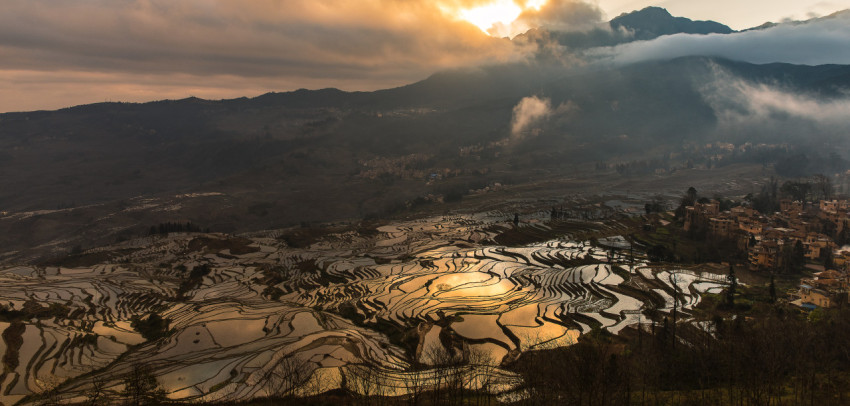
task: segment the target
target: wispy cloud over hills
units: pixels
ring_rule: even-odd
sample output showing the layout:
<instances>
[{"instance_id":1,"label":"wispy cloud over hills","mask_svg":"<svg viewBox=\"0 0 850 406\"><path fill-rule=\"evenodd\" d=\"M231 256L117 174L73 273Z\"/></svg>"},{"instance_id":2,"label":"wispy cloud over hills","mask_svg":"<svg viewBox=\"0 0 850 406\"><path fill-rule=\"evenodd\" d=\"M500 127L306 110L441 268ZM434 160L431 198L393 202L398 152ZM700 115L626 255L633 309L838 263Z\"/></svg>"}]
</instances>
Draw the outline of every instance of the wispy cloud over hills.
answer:
<instances>
[{"instance_id":1,"label":"wispy cloud over hills","mask_svg":"<svg viewBox=\"0 0 850 406\"><path fill-rule=\"evenodd\" d=\"M701 89L702 97L713 110L717 120L716 134L728 137L749 137L758 136L767 139L775 139L795 140L799 142L816 142L831 138L846 145L846 135L850 130L850 122L846 119L850 108L850 89L835 89L833 96L827 96L813 92L803 92L789 88L780 82L755 82L744 79L713 63L712 73Z\"/></svg>"},{"instance_id":2,"label":"wispy cloud over hills","mask_svg":"<svg viewBox=\"0 0 850 406\"><path fill-rule=\"evenodd\" d=\"M817 19L803 24L782 24L762 30L754 30L729 34L692 35L688 34L680 34L664 36L648 41L638 41L610 47L599 48L588 52L589 56L622 65L650 60L669 59L686 56L710 56L761 64L779 62L810 65L831 64L850 64L850 17L850 13L843 13L832 18Z\"/></svg>"}]
</instances>

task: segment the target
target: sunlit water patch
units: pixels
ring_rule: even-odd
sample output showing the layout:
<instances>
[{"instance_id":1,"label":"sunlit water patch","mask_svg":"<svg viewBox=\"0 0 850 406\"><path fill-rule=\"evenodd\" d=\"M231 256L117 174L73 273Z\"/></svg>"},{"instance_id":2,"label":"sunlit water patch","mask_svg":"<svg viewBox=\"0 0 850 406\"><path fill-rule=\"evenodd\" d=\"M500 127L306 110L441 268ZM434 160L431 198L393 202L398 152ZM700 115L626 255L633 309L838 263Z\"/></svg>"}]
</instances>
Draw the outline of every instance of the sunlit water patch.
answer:
<instances>
[{"instance_id":1,"label":"sunlit water patch","mask_svg":"<svg viewBox=\"0 0 850 406\"><path fill-rule=\"evenodd\" d=\"M716 293L724 286L723 276L699 274L685 270L654 271L617 233L597 244L562 237L523 246L497 246L495 236L514 227L549 232L545 211L526 217L520 225L512 225L513 214L495 211L473 215L443 216L385 225L368 236L350 232L321 239L305 248L291 248L277 239L258 236L240 244L241 252L228 245L227 236L208 234L203 239L218 248L202 246L190 235L121 243L126 252L115 263L76 268L12 267L0 270L0 304L16 310L48 305L59 317L24 320L15 330L25 341L17 350L18 366L4 375L0 387L4 404L47 389L44 382L64 382L65 398L81 400L95 378L103 380L110 395L121 391L123 378L137 365L146 364L172 399L236 401L283 394L308 395L342 387L360 394L368 389L352 386L364 373L381 382L385 394L407 394L410 378L434 379L434 370L411 371L411 364L433 365L440 353L462 351L490 361L463 369L468 385L501 392L517 385L517 377L497 367L520 351L572 345L584 333L598 327L616 333L639 321L649 294L668 303L659 311L670 312L675 305L685 312L697 304L703 292ZM130 323L154 314L170 321L168 334L149 342ZM404 348L384 333L386 326L393 326L419 337L414 349ZM281 368L296 364L300 373L297 386L272 377L284 375ZM191 269L205 266L203 275L187 282ZM2 323L0 329L12 331L12 323Z\"/></svg>"}]
</instances>

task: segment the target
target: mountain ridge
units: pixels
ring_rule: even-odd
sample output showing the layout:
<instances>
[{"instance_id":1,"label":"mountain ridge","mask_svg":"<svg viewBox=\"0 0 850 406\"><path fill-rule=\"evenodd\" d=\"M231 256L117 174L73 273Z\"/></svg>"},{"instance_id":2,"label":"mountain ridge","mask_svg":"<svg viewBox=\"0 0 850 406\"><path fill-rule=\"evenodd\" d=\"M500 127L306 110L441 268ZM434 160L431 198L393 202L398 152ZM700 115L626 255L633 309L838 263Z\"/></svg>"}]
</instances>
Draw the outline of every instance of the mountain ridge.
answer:
<instances>
[{"instance_id":1,"label":"mountain ridge","mask_svg":"<svg viewBox=\"0 0 850 406\"><path fill-rule=\"evenodd\" d=\"M729 34L735 31L723 24L713 21L692 20L685 17L673 17L666 9L659 7L647 7L640 10L622 14L608 22L611 28L615 30L622 28L633 31L637 40L646 40L656 38L663 35L669 35L681 33L688 34Z\"/></svg>"}]
</instances>

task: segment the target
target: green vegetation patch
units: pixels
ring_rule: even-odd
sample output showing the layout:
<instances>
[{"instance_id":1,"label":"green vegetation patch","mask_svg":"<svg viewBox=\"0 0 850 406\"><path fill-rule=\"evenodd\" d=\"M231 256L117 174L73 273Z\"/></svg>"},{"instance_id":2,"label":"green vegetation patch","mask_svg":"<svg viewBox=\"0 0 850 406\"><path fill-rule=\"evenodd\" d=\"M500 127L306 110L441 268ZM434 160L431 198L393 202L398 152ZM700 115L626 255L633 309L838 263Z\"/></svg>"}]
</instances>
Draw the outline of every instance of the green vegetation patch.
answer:
<instances>
[{"instance_id":1,"label":"green vegetation patch","mask_svg":"<svg viewBox=\"0 0 850 406\"><path fill-rule=\"evenodd\" d=\"M2 332L2 338L6 344L6 350L3 356L2 360L4 367L4 371L8 373L13 371L19 366L19 350L23 343L23 339L22 336L26 329L26 325L17 321L12 323Z\"/></svg>"},{"instance_id":2,"label":"green vegetation patch","mask_svg":"<svg viewBox=\"0 0 850 406\"><path fill-rule=\"evenodd\" d=\"M170 320L162 318L158 313L151 313L146 320L138 316L131 317L131 326L143 336L146 340L151 341L164 337L170 334L172 330L169 330Z\"/></svg>"},{"instance_id":3,"label":"green vegetation patch","mask_svg":"<svg viewBox=\"0 0 850 406\"><path fill-rule=\"evenodd\" d=\"M24 304L20 310L12 310L4 306L0 306L0 321L10 322L21 321L25 321L33 319L45 319L56 318L65 319L69 318L70 311L68 307L62 304L56 303L48 303L46 307L34 299L28 299Z\"/></svg>"}]
</instances>

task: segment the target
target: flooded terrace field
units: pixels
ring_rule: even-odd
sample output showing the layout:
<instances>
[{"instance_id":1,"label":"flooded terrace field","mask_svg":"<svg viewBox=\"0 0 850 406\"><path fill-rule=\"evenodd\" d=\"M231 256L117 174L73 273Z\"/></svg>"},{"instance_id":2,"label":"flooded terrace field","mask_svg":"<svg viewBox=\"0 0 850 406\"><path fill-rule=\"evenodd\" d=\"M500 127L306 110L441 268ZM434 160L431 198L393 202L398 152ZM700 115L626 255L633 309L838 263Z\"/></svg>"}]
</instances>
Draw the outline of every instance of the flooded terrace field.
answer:
<instances>
[{"instance_id":1,"label":"flooded terrace field","mask_svg":"<svg viewBox=\"0 0 850 406\"><path fill-rule=\"evenodd\" d=\"M285 244L280 231L235 237L218 234L181 234L130 241L96 250L111 254L111 260L85 267L8 267L0 270L0 302L13 317L2 323L5 371L0 380L0 395L4 404L35 401L33 395L56 389L63 399L82 401L96 383L110 396L124 391L124 377L144 364L170 398L190 400L242 400L288 394L304 396L339 388L362 394L405 395L423 387L439 385L439 367L454 358L465 360L458 373L467 387L505 394L517 385L519 378L504 368L526 350L572 345L580 335L599 328L615 334L647 320L646 309L662 315L676 307L686 316L704 292L718 292L726 281L723 276L673 268L650 268L639 250L622 237L623 225L614 219L603 221L558 220L550 223L547 212L529 215L515 223L513 214L496 211L471 215L441 216L384 225L365 232L351 231L329 234L299 249ZM144 337L132 320L149 320L154 315L168 321L168 329L156 337ZM530 244L498 244L520 234L549 237ZM601 237L592 241L579 238L590 233Z\"/></svg>"}]
</instances>

